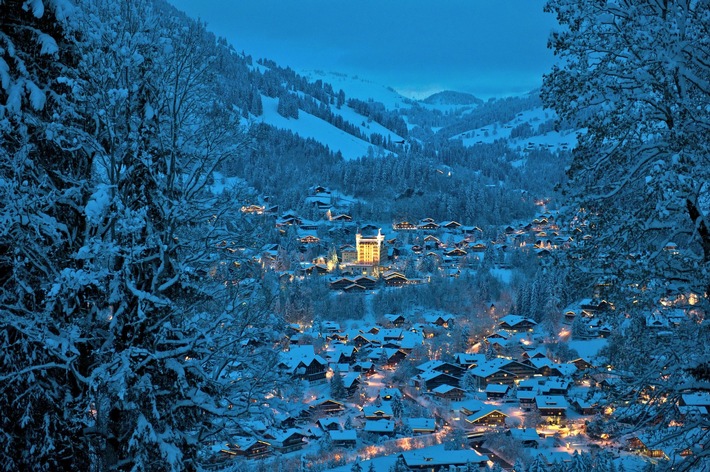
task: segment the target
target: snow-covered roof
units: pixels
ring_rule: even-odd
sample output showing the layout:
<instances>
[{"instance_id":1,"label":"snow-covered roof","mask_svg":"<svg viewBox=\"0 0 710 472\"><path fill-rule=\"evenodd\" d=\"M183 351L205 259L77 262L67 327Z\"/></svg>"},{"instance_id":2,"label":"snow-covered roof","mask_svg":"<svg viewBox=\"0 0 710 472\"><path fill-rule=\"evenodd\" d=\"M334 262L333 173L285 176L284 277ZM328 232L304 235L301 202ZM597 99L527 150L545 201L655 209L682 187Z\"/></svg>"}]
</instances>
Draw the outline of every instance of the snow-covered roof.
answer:
<instances>
[{"instance_id":1,"label":"snow-covered roof","mask_svg":"<svg viewBox=\"0 0 710 472\"><path fill-rule=\"evenodd\" d=\"M357 435L355 430L344 430L342 431L339 430L335 431L329 431L330 438L334 441L357 441Z\"/></svg>"},{"instance_id":2,"label":"snow-covered roof","mask_svg":"<svg viewBox=\"0 0 710 472\"><path fill-rule=\"evenodd\" d=\"M537 395L535 399L538 409L564 408L568 408L569 405L567 401L564 396L558 395Z\"/></svg>"},{"instance_id":3,"label":"snow-covered roof","mask_svg":"<svg viewBox=\"0 0 710 472\"><path fill-rule=\"evenodd\" d=\"M512 437L517 440L522 441L538 441L541 439L535 428L511 428L509 430Z\"/></svg>"},{"instance_id":4,"label":"snow-covered roof","mask_svg":"<svg viewBox=\"0 0 710 472\"><path fill-rule=\"evenodd\" d=\"M394 431L395 425L394 421L388 420L366 420L364 428L364 432L383 433L393 433Z\"/></svg>"},{"instance_id":5,"label":"snow-covered roof","mask_svg":"<svg viewBox=\"0 0 710 472\"><path fill-rule=\"evenodd\" d=\"M434 419L428 418L408 418L404 420L410 428L414 431L435 431L436 427L436 423Z\"/></svg>"},{"instance_id":6,"label":"snow-covered roof","mask_svg":"<svg viewBox=\"0 0 710 472\"><path fill-rule=\"evenodd\" d=\"M402 452L400 455L408 467L419 468L425 467L430 468L440 467L450 465L463 466L468 463L481 465L488 461L488 456L483 455L472 449L462 450L447 450L441 445L432 447Z\"/></svg>"},{"instance_id":7,"label":"snow-covered roof","mask_svg":"<svg viewBox=\"0 0 710 472\"><path fill-rule=\"evenodd\" d=\"M380 406L372 405L364 406L362 410L366 417L383 416L389 417L393 416L393 411L390 403L386 402Z\"/></svg>"},{"instance_id":8,"label":"snow-covered roof","mask_svg":"<svg viewBox=\"0 0 710 472\"><path fill-rule=\"evenodd\" d=\"M509 416L494 405L484 404L484 406L481 410L477 411L466 417L466 421L470 423L476 422L476 421L481 419L489 415L494 412L498 412L505 416Z\"/></svg>"},{"instance_id":9,"label":"snow-covered roof","mask_svg":"<svg viewBox=\"0 0 710 472\"><path fill-rule=\"evenodd\" d=\"M692 393L687 393L681 395L683 403L688 406L704 406L706 407L710 406L710 392L694 392Z\"/></svg>"},{"instance_id":10,"label":"snow-covered roof","mask_svg":"<svg viewBox=\"0 0 710 472\"><path fill-rule=\"evenodd\" d=\"M457 389L462 390L458 387L446 384L442 384L432 390L432 392L439 394L445 394Z\"/></svg>"}]
</instances>

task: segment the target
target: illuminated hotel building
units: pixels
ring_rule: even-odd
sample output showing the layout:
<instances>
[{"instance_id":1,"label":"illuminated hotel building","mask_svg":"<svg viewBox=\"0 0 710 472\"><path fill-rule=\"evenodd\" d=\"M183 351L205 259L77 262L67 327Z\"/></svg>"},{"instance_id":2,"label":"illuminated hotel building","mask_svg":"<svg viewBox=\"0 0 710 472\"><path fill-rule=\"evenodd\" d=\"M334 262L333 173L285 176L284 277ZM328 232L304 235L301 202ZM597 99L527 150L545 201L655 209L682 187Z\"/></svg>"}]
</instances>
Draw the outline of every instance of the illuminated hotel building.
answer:
<instances>
[{"instance_id":1,"label":"illuminated hotel building","mask_svg":"<svg viewBox=\"0 0 710 472\"><path fill-rule=\"evenodd\" d=\"M378 229L377 234L370 236L363 236L359 231L356 235L357 265L367 265L378 266L382 264L383 259L386 255L384 244L384 235L380 234L382 230Z\"/></svg>"}]
</instances>

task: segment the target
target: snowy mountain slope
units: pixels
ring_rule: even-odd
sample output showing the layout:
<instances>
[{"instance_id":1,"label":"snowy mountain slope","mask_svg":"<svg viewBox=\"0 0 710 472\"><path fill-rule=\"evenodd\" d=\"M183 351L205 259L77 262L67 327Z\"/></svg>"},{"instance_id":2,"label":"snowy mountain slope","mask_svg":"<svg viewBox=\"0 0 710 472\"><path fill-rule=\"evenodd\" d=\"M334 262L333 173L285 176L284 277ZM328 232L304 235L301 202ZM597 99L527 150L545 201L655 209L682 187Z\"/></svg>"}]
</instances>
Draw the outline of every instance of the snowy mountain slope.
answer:
<instances>
[{"instance_id":1,"label":"snowy mountain slope","mask_svg":"<svg viewBox=\"0 0 710 472\"><path fill-rule=\"evenodd\" d=\"M501 125L496 123L461 133L452 137L452 139L461 139L465 147L477 144L488 144L501 139L506 139L511 149L534 149L544 147L553 151L558 150L570 150L576 145L576 130L565 130L557 131L551 130L540 133L538 131L539 126L555 119L554 113L541 107L536 108L518 113L514 119ZM514 136L516 127L525 126L525 124L530 126L530 135Z\"/></svg>"},{"instance_id":2,"label":"snowy mountain slope","mask_svg":"<svg viewBox=\"0 0 710 472\"><path fill-rule=\"evenodd\" d=\"M305 77L312 81L321 80L331 84L335 90L342 89L348 98L355 98L366 101L371 99L384 104L386 108L391 109L410 106L408 104L409 100L398 93L393 88L389 87L369 81L363 78L335 72L327 72L319 70L307 70L301 72Z\"/></svg>"},{"instance_id":3,"label":"snowy mountain slope","mask_svg":"<svg viewBox=\"0 0 710 472\"><path fill-rule=\"evenodd\" d=\"M282 117L277 111L278 99L262 95L263 115L258 117L259 121L281 129L289 130L304 138L311 138L327 146L334 151L340 151L345 159L355 159L367 155L371 144L341 130L321 119L300 110L298 119ZM366 118L359 115L361 121Z\"/></svg>"}]
</instances>

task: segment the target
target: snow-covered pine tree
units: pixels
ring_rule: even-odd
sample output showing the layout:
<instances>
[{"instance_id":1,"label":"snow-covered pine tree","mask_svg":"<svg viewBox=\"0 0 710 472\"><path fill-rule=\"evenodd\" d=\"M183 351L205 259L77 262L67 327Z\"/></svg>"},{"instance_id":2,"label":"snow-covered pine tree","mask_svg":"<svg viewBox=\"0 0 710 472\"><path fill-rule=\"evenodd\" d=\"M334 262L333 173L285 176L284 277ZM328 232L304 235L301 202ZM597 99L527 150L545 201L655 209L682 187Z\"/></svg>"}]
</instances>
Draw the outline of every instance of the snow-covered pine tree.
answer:
<instances>
[{"instance_id":1,"label":"snow-covered pine tree","mask_svg":"<svg viewBox=\"0 0 710 472\"><path fill-rule=\"evenodd\" d=\"M85 0L85 12L95 12L93 27L101 31L89 43L101 54L88 55L83 67L93 79L91 59L103 63L91 88L94 97L92 115L97 146L95 205L88 231L95 235L83 249L85 262L93 266L107 296L96 304L105 315L107 340L94 344L95 367L91 375L91 398L96 407L94 431L98 441L93 443L102 468L126 464L141 470L159 462L168 470L196 469L199 449L215 430L229 427L225 419L238 417L253 407L252 399L274 384L276 354L272 349L255 349L251 339L269 342L272 328L258 286L249 272L249 262L239 259L237 248L246 246L244 220L238 215L231 195L210 189L211 176L221 163L245 143L234 107L212 93L220 79L212 65L217 45L201 24L182 23L163 2L136 0L119 3Z\"/></svg>"},{"instance_id":2,"label":"snow-covered pine tree","mask_svg":"<svg viewBox=\"0 0 710 472\"><path fill-rule=\"evenodd\" d=\"M91 461L85 443L80 440L89 410L82 395L85 390L85 369L89 353L85 339L93 334L85 322L96 315L90 305L97 292L75 255L83 245L85 222L82 210L88 196L88 181L91 176L91 157L85 145L84 120L81 114L81 80L75 67L80 57L76 44L78 23L71 3L60 0L36 2L5 1L0 8L0 205L0 403L3 411L0 421L0 470L56 470L87 469Z\"/></svg>"},{"instance_id":3,"label":"snow-covered pine tree","mask_svg":"<svg viewBox=\"0 0 710 472\"><path fill-rule=\"evenodd\" d=\"M564 29L552 35L550 43L561 60L545 78L542 94L545 105L556 110L561 119L584 131L580 134L566 188L567 201L567 220L591 235L591 239L580 241L570 251L576 266L589 274L611 276L615 292L625 292L627 296L615 299L619 306L656 304L661 297L698 297L707 310L710 293L710 224L708 218L710 191L710 167L706 161L710 150L710 109L706 106L710 97L710 44L708 3L703 0L685 0L589 3L578 0L549 0L545 10L555 13Z\"/></svg>"},{"instance_id":4,"label":"snow-covered pine tree","mask_svg":"<svg viewBox=\"0 0 710 472\"><path fill-rule=\"evenodd\" d=\"M189 470L198 468L199 454L218 430L229 431L230 423L256 406L254 401L275 385L274 319L265 313L267 300L236 249L249 245L249 228L234 206L233 196L210 189L211 176L223 160L239 150L247 136L238 129L234 106L211 92L219 80L212 65L216 44L200 25L182 21L165 2L145 0L120 2L85 0L75 9L66 1L5 3L1 17L2 71L2 190L6 204L0 211L1 284L0 313L3 366L0 376L0 400L5 407L0 465L3 469Z\"/></svg>"},{"instance_id":5,"label":"snow-covered pine tree","mask_svg":"<svg viewBox=\"0 0 710 472\"><path fill-rule=\"evenodd\" d=\"M341 400L345 398L347 394L343 381L342 377L339 370L337 367L333 370L333 374L330 380L330 389L331 395L334 399Z\"/></svg>"},{"instance_id":6,"label":"snow-covered pine tree","mask_svg":"<svg viewBox=\"0 0 710 472\"><path fill-rule=\"evenodd\" d=\"M710 166L708 160L710 149L710 67L710 9L706 0L587 2L579 0L548 0L546 10L555 13L564 30L553 34L549 42L561 60L544 79L542 95L546 105L555 109L561 119L581 130L568 176L566 220L591 237L579 240L568 252L572 262L570 275L593 283L602 278L617 311L626 310L631 317L629 326L643 329L626 329L624 350L632 352L608 360L621 368L629 358L645 359L633 369L637 380L625 392L644 391L655 384L647 406L654 414L637 416L637 428L653 419L653 428L670 441L695 429L708 430L707 419L683 424L681 428L667 428L683 389L709 389L710 353L707 347L707 330L699 329L694 313L710 309ZM668 305L685 310L696 330L661 341L644 328L646 317L656 309L663 311ZM701 434L696 441L702 451L673 464L676 470L693 470L697 464L707 460L710 435Z\"/></svg>"}]
</instances>

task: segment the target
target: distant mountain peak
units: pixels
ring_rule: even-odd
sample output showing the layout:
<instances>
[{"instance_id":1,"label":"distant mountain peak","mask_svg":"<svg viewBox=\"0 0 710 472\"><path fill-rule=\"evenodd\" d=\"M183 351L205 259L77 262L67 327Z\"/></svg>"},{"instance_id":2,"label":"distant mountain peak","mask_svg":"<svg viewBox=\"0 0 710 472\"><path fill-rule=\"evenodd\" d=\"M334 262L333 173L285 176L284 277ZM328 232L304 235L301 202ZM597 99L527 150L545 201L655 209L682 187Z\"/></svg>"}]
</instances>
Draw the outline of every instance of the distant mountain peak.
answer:
<instances>
[{"instance_id":1,"label":"distant mountain peak","mask_svg":"<svg viewBox=\"0 0 710 472\"><path fill-rule=\"evenodd\" d=\"M432 105L481 105L484 101L471 94L463 92L451 91L440 91L422 100L422 102Z\"/></svg>"}]
</instances>

